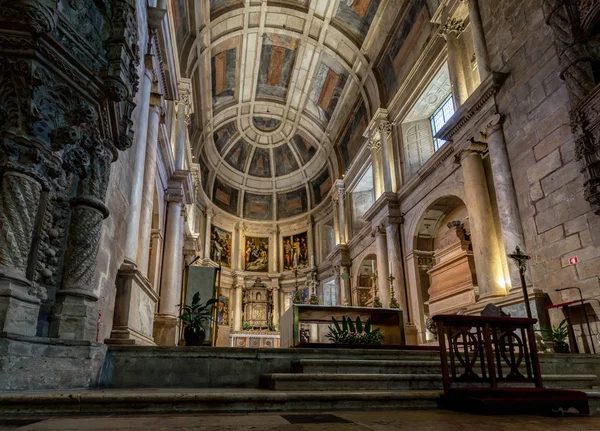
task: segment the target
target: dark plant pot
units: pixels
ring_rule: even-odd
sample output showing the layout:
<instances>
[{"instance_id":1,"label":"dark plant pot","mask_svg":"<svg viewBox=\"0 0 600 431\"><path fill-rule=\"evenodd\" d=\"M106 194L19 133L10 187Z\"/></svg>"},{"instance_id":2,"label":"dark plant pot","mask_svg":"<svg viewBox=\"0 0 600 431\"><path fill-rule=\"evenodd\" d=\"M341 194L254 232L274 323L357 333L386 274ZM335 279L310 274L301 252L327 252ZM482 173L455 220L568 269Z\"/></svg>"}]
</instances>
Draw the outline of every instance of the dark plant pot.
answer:
<instances>
[{"instance_id":1,"label":"dark plant pot","mask_svg":"<svg viewBox=\"0 0 600 431\"><path fill-rule=\"evenodd\" d=\"M197 327L193 326L186 326L184 329L184 338L186 346L201 346L205 340L206 332L204 328Z\"/></svg>"},{"instance_id":2,"label":"dark plant pot","mask_svg":"<svg viewBox=\"0 0 600 431\"><path fill-rule=\"evenodd\" d=\"M568 344L566 343L554 343L553 348L556 354L557 353L570 353L570 349Z\"/></svg>"}]
</instances>

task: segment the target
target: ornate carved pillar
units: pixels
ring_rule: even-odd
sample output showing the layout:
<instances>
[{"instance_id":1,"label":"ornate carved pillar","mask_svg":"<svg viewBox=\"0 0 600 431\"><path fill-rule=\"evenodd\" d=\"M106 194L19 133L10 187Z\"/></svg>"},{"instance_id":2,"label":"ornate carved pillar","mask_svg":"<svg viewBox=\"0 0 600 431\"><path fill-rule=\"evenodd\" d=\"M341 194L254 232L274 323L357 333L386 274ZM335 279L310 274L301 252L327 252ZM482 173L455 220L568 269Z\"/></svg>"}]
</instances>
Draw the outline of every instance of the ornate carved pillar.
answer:
<instances>
[{"instance_id":1,"label":"ornate carved pillar","mask_svg":"<svg viewBox=\"0 0 600 431\"><path fill-rule=\"evenodd\" d=\"M160 229L152 229L151 234L151 246L150 261L148 275L151 283L155 292L158 292L160 285L160 277L162 260L163 244L164 239L162 230Z\"/></svg>"},{"instance_id":2,"label":"ornate carved pillar","mask_svg":"<svg viewBox=\"0 0 600 431\"><path fill-rule=\"evenodd\" d=\"M158 135L160 119L160 110L161 96L158 92L157 83L155 83L151 94L147 136L143 188L139 228L139 235L137 255L137 265L139 270L143 276L149 277L148 267L149 265L149 253L155 192L158 150Z\"/></svg>"},{"instance_id":3,"label":"ornate carved pillar","mask_svg":"<svg viewBox=\"0 0 600 431\"><path fill-rule=\"evenodd\" d=\"M384 192L393 192L393 187L391 166L390 164L394 162L393 157L390 157L390 151L388 142L391 137L392 126L390 122L386 120L382 120L378 126L379 135L381 140L381 146L382 164Z\"/></svg>"},{"instance_id":4,"label":"ornate carved pillar","mask_svg":"<svg viewBox=\"0 0 600 431\"><path fill-rule=\"evenodd\" d=\"M243 304L243 278L239 279L236 277L234 277L235 294L234 323L234 330L239 332L242 328L242 324L243 314L242 310Z\"/></svg>"},{"instance_id":5,"label":"ornate carved pillar","mask_svg":"<svg viewBox=\"0 0 600 431\"><path fill-rule=\"evenodd\" d=\"M504 296L506 292L502 262L500 257L490 198L482 160L481 153L478 149L467 149L461 155L461 163L463 170L465 195L470 227L480 300L492 297Z\"/></svg>"},{"instance_id":6,"label":"ornate carved pillar","mask_svg":"<svg viewBox=\"0 0 600 431\"><path fill-rule=\"evenodd\" d=\"M148 54L145 59L146 67L142 78L140 103L138 106L139 112L138 121L136 125L137 131L133 148L134 156L134 163L132 169L131 187L129 195L129 207L126 219L126 229L124 250L126 262L137 264L138 238L140 227L140 219L143 193L147 138L148 134L148 125L150 106L150 99L153 79L152 64L152 57Z\"/></svg>"},{"instance_id":7,"label":"ornate carved pillar","mask_svg":"<svg viewBox=\"0 0 600 431\"><path fill-rule=\"evenodd\" d=\"M346 232L345 209L345 195L346 197L345 186L343 180L336 180L335 185L336 190L335 191L337 202L338 217L337 215L339 234L339 244L346 244L347 240Z\"/></svg>"},{"instance_id":8,"label":"ornate carved pillar","mask_svg":"<svg viewBox=\"0 0 600 431\"><path fill-rule=\"evenodd\" d=\"M499 115L495 115L488 123L483 131L487 141L489 152L500 223L505 255L511 253L518 245L521 249L525 247L524 237L513 178L502 125L504 119ZM507 265L510 277L511 289L521 289L519 269L516 265ZM528 284L531 283L529 271L526 275Z\"/></svg>"},{"instance_id":9,"label":"ornate carved pillar","mask_svg":"<svg viewBox=\"0 0 600 431\"><path fill-rule=\"evenodd\" d=\"M393 285L395 296L399 303L402 310L404 310L405 318L407 317L407 299L405 295L404 280L403 265L401 261L401 256L400 229L401 218L397 217L389 217L386 226L386 234L387 250L389 261L389 271L388 275L394 275Z\"/></svg>"},{"instance_id":10,"label":"ornate carved pillar","mask_svg":"<svg viewBox=\"0 0 600 431\"><path fill-rule=\"evenodd\" d=\"M462 65L460 49L458 38L464 30L464 25L461 21L454 19L449 19L443 27L442 30L447 43L449 72L452 85L452 92L455 106L457 109L468 99L468 92L466 84L465 74Z\"/></svg>"},{"instance_id":11,"label":"ornate carved pillar","mask_svg":"<svg viewBox=\"0 0 600 431\"><path fill-rule=\"evenodd\" d=\"M383 307L389 307L390 300L389 271L388 248L385 226L377 226L373 231L372 236L375 237L375 241L377 257L377 284L379 291L379 296Z\"/></svg>"},{"instance_id":12,"label":"ornate carved pillar","mask_svg":"<svg viewBox=\"0 0 600 431\"><path fill-rule=\"evenodd\" d=\"M186 170L190 167L186 165L187 147L187 128L192 111L191 98L191 82L187 79L181 79L179 90L180 98L177 104L176 135L175 150L175 170Z\"/></svg>"},{"instance_id":13,"label":"ornate carved pillar","mask_svg":"<svg viewBox=\"0 0 600 431\"><path fill-rule=\"evenodd\" d=\"M368 138L368 145L371 153L373 176L374 195L374 199L377 200L381 195L383 191L383 183L381 171L381 157L380 159L381 142L372 138Z\"/></svg>"},{"instance_id":14,"label":"ornate carved pillar","mask_svg":"<svg viewBox=\"0 0 600 431\"><path fill-rule=\"evenodd\" d=\"M89 154L90 166L89 173L79 180L77 196L71 199L71 215L61 290L57 293L57 303L50 324L49 336L68 339L96 340L98 314L96 308L98 297L94 290L94 276L103 220L110 214L104 203L110 172L110 166L116 154L105 147L96 130L92 130L83 137L82 146Z\"/></svg>"},{"instance_id":15,"label":"ornate carved pillar","mask_svg":"<svg viewBox=\"0 0 600 431\"><path fill-rule=\"evenodd\" d=\"M472 34L474 47L480 79L482 82L488 77L491 72L491 66L485 38L485 34L481 17L479 4L479 0L461 0L461 1L468 3L469 17L472 28Z\"/></svg>"},{"instance_id":16,"label":"ornate carved pillar","mask_svg":"<svg viewBox=\"0 0 600 431\"><path fill-rule=\"evenodd\" d=\"M279 302L280 294L279 280L276 278L271 279L272 292L273 308L273 312L272 321L273 325L278 325L280 316L280 306Z\"/></svg>"},{"instance_id":17,"label":"ornate carved pillar","mask_svg":"<svg viewBox=\"0 0 600 431\"><path fill-rule=\"evenodd\" d=\"M339 212L339 199L337 193L334 193L332 197L333 215L334 235L335 245L340 245L340 235Z\"/></svg>"},{"instance_id":18,"label":"ornate carved pillar","mask_svg":"<svg viewBox=\"0 0 600 431\"><path fill-rule=\"evenodd\" d=\"M277 273L278 269L279 250L278 243L279 230L277 226L275 229L269 231L270 237L270 246L269 257L271 269L271 273Z\"/></svg>"},{"instance_id":19,"label":"ornate carved pillar","mask_svg":"<svg viewBox=\"0 0 600 431\"><path fill-rule=\"evenodd\" d=\"M307 248L308 254L307 259L310 264L314 258L315 254L315 246L314 219L310 214L307 218L308 237L307 242L308 240Z\"/></svg>"},{"instance_id":20,"label":"ornate carved pillar","mask_svg":"<svg viewBox=\"0 0 600 431\"><path fill-rule=\"evenodd\" d=\"M177 344L177 317L179 313L178 308L181 298L181 274L182 236L182 209L183 195L168 193L165 197L167 204L167 220L166 225L162 275L160 294L159 311L155 318L154 327L154 339L157 345L173 346Z\"/></svg>"},{"instance_id":21,"label":"ornate carved pillar","mask_svg":"<svg viewBox=\"0 0 600 431\"><path fill-rule=\"evenodd\" d=\"M212 219L215 213L213 209L207 208L205 212L206 221L204 239L204 264L206 264L210 261L211 255L211 233Z\"/></svg>"}]
</instances>

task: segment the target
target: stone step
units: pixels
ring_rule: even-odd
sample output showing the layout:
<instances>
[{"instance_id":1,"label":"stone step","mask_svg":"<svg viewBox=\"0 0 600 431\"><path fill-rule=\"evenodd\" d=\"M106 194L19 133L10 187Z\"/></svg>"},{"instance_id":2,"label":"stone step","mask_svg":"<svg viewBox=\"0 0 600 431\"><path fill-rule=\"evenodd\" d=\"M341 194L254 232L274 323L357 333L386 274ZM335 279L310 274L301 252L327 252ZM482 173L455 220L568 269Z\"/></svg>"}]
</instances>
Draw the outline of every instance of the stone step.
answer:
<instances>
[{"instance_id":1,"label":"stone step","mask_svg":"<svg viewBox=\"0 0 600 431\"><path fill-rule=\"evenodd\" d=\"M302 359L292 362L292 372L298 373L321 374L404 374L408 373L415 374L440 374L440 360L376 360L348 359L330 360L308 359Z\"/></svg>"},{"instance_id":2,"label":"stone step","mask_svg":"<svg viewBox=\"0 0 600 431\"><path fill-rule=\"evenodd\" d=\"M430 409L437 408L442 391L372 391L368 392L348 391L295 391L291 392L254 389L216 389L212 388L200 389L175 388L167 389L152 388L148 389L122 389L0 393L0 416L71 415L115 414L202 413L288 412L311 411L360 410Z\"/></svg>"},{"instance_id":3,"label":"stone step","mask_svg":"<svg viewBox=\"0 0 600 431\"><path fill-rule=\"evenodd\" d=\"M589 389L593 388L598 378L596 375L590 374L572 374L568 375L560 374L550 374L546 375L542 374L542 382L544 387L550 388L573 389Z\"/></svg>"},{"instance_id":4,"label":"stone step","mask_svg":"<svg viewBox=\"0 0 600 431\"><path fill-rule=\"evenodd\" d=\"M304 391L308 390L319 391L362 391L378 391L433 390L442 390L442 374L371 374L367 373L349 374L325 373L277 373L262 375L261 386L265 388L277 391Z\"/></svg>"}]
</instances>

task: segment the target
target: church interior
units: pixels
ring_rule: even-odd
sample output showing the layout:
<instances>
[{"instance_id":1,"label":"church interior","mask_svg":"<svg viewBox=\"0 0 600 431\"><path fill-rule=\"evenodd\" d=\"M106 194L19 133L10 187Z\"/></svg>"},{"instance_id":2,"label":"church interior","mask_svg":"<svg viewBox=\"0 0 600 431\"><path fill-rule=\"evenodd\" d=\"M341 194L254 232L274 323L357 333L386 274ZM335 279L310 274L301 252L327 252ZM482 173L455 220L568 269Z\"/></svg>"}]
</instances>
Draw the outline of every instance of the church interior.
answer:
<instances>
[{"instance_id":1,"label":"church interior","mask_svg":"<svg viewBox=\"0 0 600 431\"><path fill-rule=\"evenodd\" d=\"M548 391L582 413L600 412L600 294L600 1L589 0L0 0L0 430L3 416L53 414L291 411L377 410L435 409L452 398L454 384L470 379L497 389L501 382L531 384L537 393L520 392L526 403Z\"/></svg>"}]
</instances>

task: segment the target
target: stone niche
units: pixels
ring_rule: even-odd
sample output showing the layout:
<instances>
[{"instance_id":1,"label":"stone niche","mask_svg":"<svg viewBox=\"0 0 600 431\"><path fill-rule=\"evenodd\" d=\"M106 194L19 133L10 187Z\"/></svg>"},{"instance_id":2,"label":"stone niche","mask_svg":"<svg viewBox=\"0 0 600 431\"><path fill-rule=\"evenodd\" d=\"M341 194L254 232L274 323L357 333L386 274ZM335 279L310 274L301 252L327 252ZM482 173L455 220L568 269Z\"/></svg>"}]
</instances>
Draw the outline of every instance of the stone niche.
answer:
<instances>
[{"instance_id":1,"label":"stone niche","mask_svg":"<svg viewBox=\"0 0 600 431\"><path fill-rule=\"evenodd\" d=\"M477 283L472 248L468 232L468 224L457 220L447 223L447 229L441 228L439 234L439 243L434 252L434 265L428 272L430 277L429 298L429 310L431 315L442 314L451 314L476 302L477 292Z\"/></svg>"}]
</instances>

